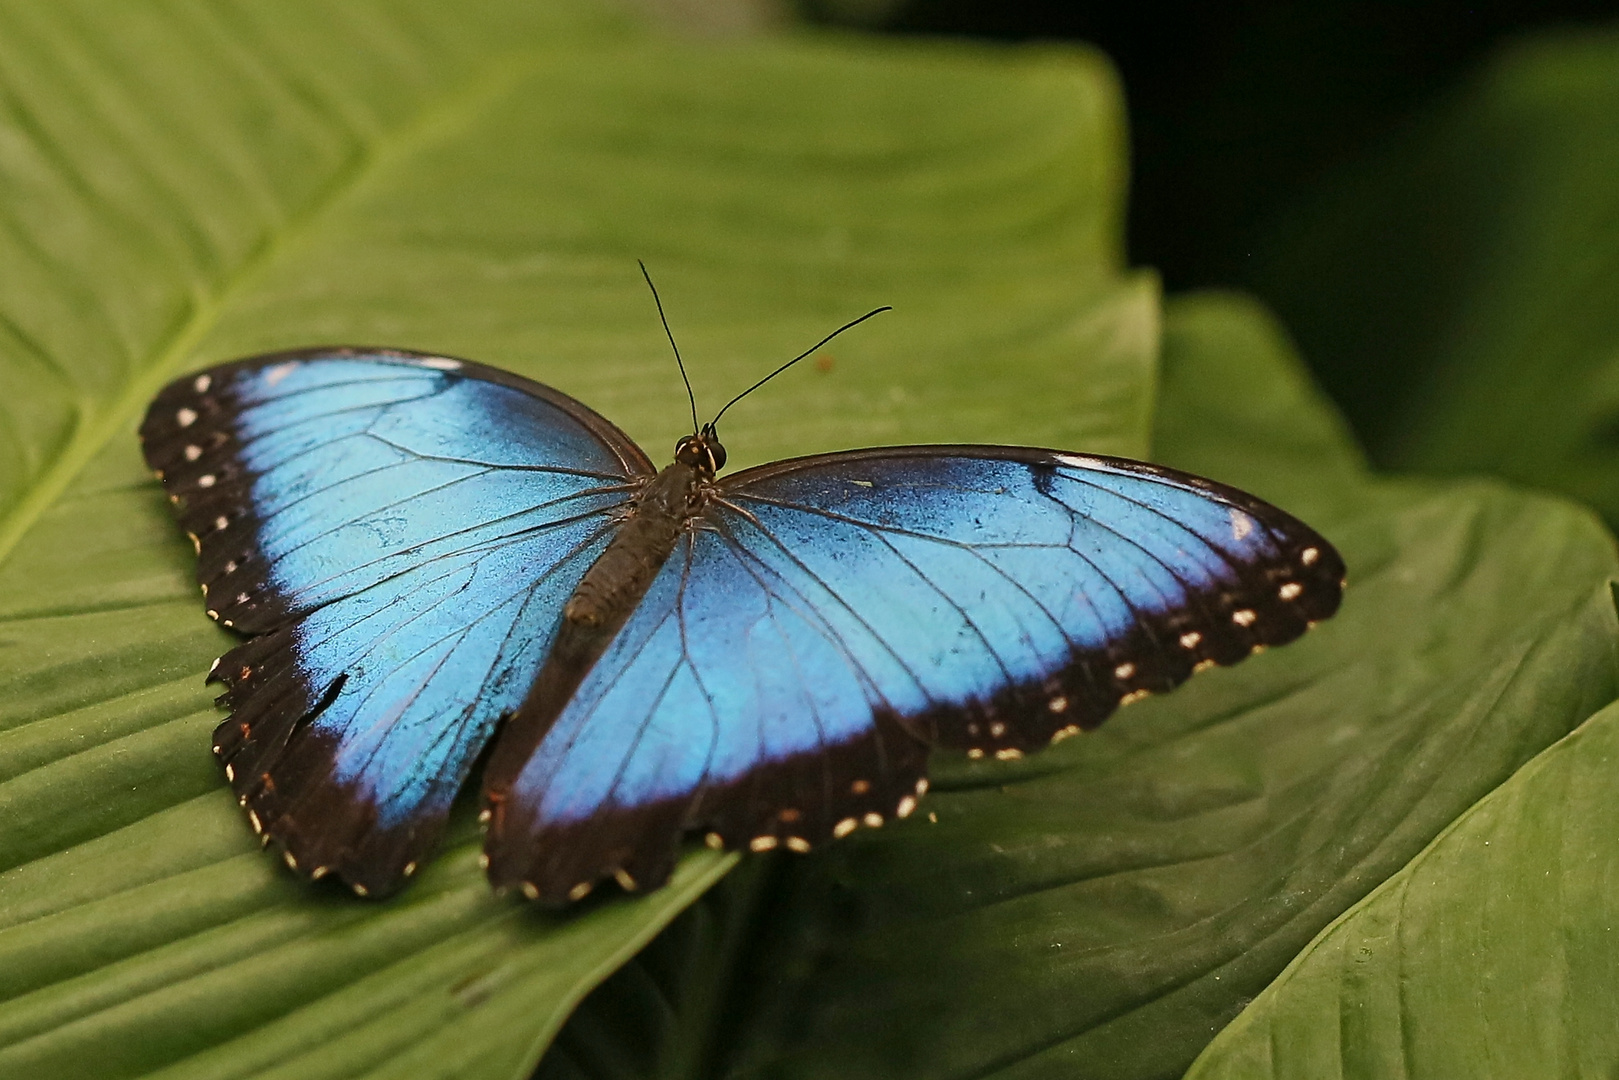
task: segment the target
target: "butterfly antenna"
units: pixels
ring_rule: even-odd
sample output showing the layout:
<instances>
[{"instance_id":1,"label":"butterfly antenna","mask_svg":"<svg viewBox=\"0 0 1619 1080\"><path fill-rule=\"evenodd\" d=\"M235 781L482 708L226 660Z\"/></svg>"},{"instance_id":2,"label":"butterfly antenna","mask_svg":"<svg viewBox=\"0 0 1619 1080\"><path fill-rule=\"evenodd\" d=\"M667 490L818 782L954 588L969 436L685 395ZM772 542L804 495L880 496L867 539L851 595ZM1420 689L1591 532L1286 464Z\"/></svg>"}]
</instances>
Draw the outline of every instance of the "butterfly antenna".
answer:
<instances>
[{"instance_id":1,"label":"butterfly antenna","mask_svg":"<svg viewBox=\"0 0 1619 1080\"><path fill-rule=\"evenodd\" d=\"M877 308L838 328L807 350L783 364L726 403L704 429L711 430L717 425L718 421L730 407L800 361L813 354L830 341L844 332L881 313L893 310L891 306L885 305Z\"/></svg>"},{"instance_id":2,"label":"butterfly antenna","mask_svg":"<svg viewBox=\"0 0 1619 1080\"><path fill-rule=\"evenodd\" d=\"M699 424L694 394L681 357L668 323L657 290L643 261L638 259L638 264L651 291L665 332L676 357L679 369L688 394L693 422L693 434L698 434Z\"/></svg>"}]
</instances>

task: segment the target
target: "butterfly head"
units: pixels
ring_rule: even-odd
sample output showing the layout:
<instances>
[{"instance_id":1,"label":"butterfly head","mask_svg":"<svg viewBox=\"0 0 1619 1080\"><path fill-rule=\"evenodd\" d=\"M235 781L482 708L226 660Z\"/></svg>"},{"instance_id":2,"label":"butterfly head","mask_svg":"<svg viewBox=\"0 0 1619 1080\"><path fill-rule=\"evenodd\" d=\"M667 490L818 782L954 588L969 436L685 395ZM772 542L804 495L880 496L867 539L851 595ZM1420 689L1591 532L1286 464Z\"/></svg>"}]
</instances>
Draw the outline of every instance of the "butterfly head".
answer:
<instances>
[{"instance_id":1,"label":"butterfly head","mask_svg":"<svg viewBox=\"0 0 1619 1080\"><path fill-rule=\"evenodd\" d=\"M712 479L726 464L726 452L718 437L713 425L709 424L700 429L697 433L682 437L677 443L675 449L675 460L695 470L705 479Z\"/></svg>"}]
</instances>

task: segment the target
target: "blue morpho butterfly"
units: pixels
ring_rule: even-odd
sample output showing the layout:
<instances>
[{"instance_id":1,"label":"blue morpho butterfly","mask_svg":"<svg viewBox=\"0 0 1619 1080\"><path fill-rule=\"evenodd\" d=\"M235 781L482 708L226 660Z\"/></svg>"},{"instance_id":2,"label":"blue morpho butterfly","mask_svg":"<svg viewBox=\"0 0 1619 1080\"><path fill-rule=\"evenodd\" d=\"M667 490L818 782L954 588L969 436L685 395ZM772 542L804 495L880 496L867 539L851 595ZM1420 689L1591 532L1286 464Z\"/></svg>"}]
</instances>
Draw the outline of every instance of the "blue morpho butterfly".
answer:
<instances>
[{"instance_id":1,"label":"blue morpho butterfly","mask_svg":"<svg viewBox=\"0 0 1619 1080\"><path fill-rule=\"evenodd\" d=\"M683 834L698 830L712 847L799 850L910 813L925 790L930 747L1008 759L1100 724L1118 705L1176 686L1194 672L1293 639L1339 606L1344 566L1336 550L1302 522L1236 489L1146 463L1024 447L941 445L863 449L776 462L717 480L726 455L711 421L680 440L661 473L625 434L582 404L551 388L477 363L402 350L332 346L249 358L178 379L156 397L140 430L145 449L195 546L209 615L248 638L217 661L209 677L226 685L214 748L256 831L309 879L335 874L363 896L396 891L433 850L457 794L492 740L482 776L487 874L493 883L554 904L579 899L608 877L630 890L658 887L670 875Z\"/></svg>"}]
</instances>

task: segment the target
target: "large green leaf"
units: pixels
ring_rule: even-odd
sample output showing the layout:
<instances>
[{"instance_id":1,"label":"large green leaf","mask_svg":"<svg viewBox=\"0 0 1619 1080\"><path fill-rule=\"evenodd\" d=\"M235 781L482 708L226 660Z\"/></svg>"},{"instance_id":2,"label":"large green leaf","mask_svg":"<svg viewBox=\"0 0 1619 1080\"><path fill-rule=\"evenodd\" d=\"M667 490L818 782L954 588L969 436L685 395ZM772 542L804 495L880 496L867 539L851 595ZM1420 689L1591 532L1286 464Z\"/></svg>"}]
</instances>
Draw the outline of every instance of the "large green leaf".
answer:
<instances>
[{"instance_id":1,"label":"large green leaf","mask_svg":"<svg viewBox=\"0 0 1619 1080\"><path fill-rule=\"evenodd\" d=\"M837 1076L1171 1078L1330 921L1407 863L1440 831L1542 749L1616 695L1619 635L1607 583L1617 568L1611 541L1598 522L1573 506L1484 483L1412 484L1370 478L1337 418L1309 384L1280 329L1251 300L1204 294L1168 306L1156 454L1168 462L1240 483L1311 516L1345 551L1352 579L1342 613L1300 643L1198 679L1169 697L1133 706L1096 733L1015 764L937 762L928 812L809 857L732 875L581 1006L546 1060L541 1077Z\"/></svg>"},{"instance_id":2,"label":"large green leaf","mask_svg":"<svg viewBox=\"0 0 1619 1080\"><path fill-rule=\"evenodd\" d=\"M1392 466L1440 471L1486 471L1579 497L1619 523L1619 272L1619 34L1586 32L1542 37L1507 48L1371 160L1357 165L1274 225L1257 258L1256 284L1275 302L1380 460Z\"/></svg>"},{"instance_id":3,"label":"large green leaf","mask_svg":"<svg viewBox=\"0 0 1619 1080\"><path fill-rule=\"evenodd\" d=\"M140 463L133 428L152 391L187 368L244 353L320 341L382 342L472 356L548 380L605 411L659 455L684 425L684 396L633 258L647 258L708 407L843 320L883 301L897 311L838 341L830 360L736 409L727 439L737 462L867 442L1004 436L1129 453L1145 449L1158 318L1153 281L1118 274L1121 110L1107 66L1084 51L1014 52L813 37L700 45L661 38L592 8L563 4L221 3L0 5L0 646L0 1076L511 1076L523 1073L572 1004L731 865L712 853L690 856L669 889L553 919L490 895L475 866L475 832L462 814L446 851L403 897L381 905L293 882L253 844L207 753L215 711L201 676L230 639L201 617L186 545Z\"/></svg>"},{"instance_id":4,"label":"large green leaf","mask_svg":"<svg viewBox=\"0 0 1619 1080\"><path fill-rule=\"evenodd\" d=\"M1331 926L1210 1046L1188 1075L1189 1080L1367 1077L1442 1078L1610 1077L1619 1074L1619 890L1619 800L1614 799L1614 775L1619 762L1619 706L1611 705L1531 762L1451 827L1413 862Z\"/></svg>"}]
</instances>

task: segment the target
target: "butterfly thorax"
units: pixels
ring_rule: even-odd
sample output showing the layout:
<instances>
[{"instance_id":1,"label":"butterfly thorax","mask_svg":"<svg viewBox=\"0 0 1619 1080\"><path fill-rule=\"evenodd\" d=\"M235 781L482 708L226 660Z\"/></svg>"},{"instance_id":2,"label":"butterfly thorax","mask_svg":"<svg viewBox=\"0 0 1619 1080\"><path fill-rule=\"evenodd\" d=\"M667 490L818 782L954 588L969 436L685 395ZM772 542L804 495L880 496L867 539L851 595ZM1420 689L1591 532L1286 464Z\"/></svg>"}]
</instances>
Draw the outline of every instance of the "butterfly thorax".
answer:
<instances>
[{"instance_id":1,"label":"butterfly thorax","mask_svg":"<svg viewBox=\"0 0 1619 1080\"><path fill-rule=\"evenodd\" d=\"M681 449L695 437L687 437L677 449L677 460L662 470L642 488L614 539L587 572L564 608L566 621L580 626L616 628L645 593L655 575L671 555L688 522L702 510L714 472L709 466L716 461L723 463L723 448L715 456L705 443L700 454L681 454Z\"/></svg>"}]
</instances>

